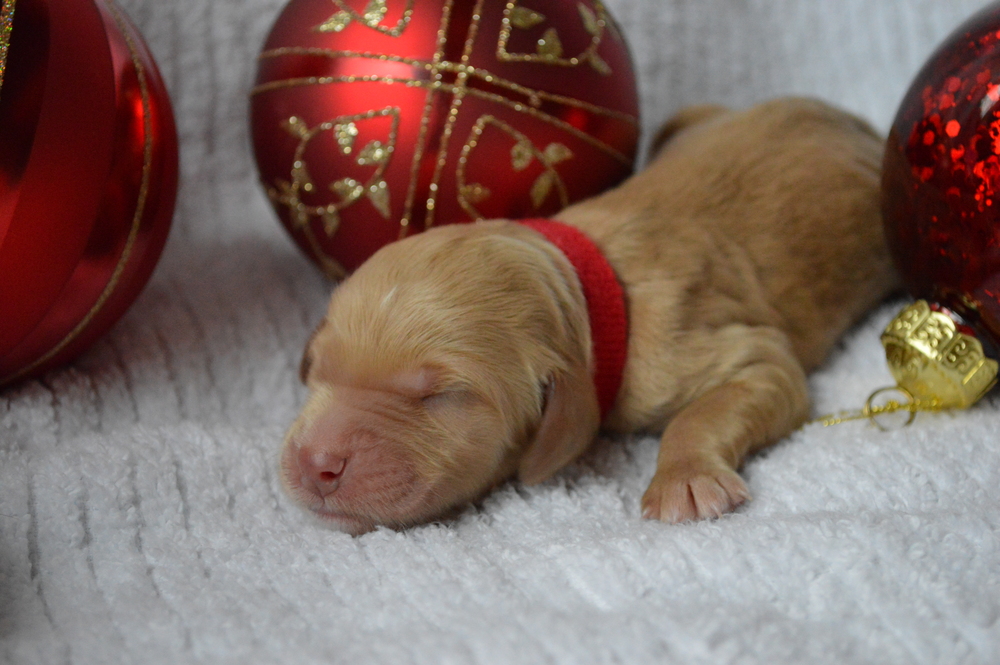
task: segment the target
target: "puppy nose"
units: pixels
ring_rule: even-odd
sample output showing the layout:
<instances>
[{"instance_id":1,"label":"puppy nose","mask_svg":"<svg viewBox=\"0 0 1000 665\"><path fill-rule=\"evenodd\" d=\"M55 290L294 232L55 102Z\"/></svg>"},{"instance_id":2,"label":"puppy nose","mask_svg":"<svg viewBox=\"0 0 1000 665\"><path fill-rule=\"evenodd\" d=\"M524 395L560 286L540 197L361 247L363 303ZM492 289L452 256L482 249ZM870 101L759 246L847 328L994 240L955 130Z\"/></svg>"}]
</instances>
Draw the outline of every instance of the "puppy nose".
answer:
<instances>
[{"instance_id":1,"label":"puppy nose","mask_svg":"<svg viewBox=\"0 0 1000 665\"><path fill-rule=\"evenodd\" d=\"M313 487L319 496L325 496L336 490L346 467L346 459L340 455L329 451L316 451L304 446L299 452L298 459L302 480L304 485Z\"/></svg>"}]
</instances>

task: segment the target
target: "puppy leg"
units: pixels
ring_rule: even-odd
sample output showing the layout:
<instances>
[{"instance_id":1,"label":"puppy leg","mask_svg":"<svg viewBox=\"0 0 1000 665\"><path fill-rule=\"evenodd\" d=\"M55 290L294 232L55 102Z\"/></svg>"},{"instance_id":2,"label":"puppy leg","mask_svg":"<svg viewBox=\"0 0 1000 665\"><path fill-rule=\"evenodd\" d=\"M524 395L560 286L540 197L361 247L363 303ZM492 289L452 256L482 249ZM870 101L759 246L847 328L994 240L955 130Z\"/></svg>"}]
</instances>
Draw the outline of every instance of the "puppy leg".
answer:
<instances>
[{"instance_id":1,"label":"puppy leg","mask_svg":"<svg viewBox=\"0 0 1000 665\"><path fill-rule=\"evenodd\" d=\"M726 380L694 399L669 423L661 439L656 472L642 500L643 516L668 522L676 522L717 517L733 509L751 498L746 485L737 472L745 456L774 442L792 431L807 419L809 404L805 373L783 334L773 329L734 327L741 338L735 357L725 359L734 370Z\"/></svg>"}]
</instances>

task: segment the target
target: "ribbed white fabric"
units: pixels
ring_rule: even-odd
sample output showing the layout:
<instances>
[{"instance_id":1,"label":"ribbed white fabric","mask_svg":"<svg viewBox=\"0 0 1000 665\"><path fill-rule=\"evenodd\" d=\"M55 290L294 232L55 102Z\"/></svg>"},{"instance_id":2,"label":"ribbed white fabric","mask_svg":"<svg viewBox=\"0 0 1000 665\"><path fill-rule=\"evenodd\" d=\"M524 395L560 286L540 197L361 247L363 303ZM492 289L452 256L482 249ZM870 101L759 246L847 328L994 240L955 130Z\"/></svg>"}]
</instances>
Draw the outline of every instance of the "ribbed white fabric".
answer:
<instances>
[{"instance_id":1,"label":"ribbed white fabric","mask_svg":"<svg viewBox=\"0 0 1000 665\"><path fill-rule=\"evenodd\" d=\"M122 4L145 32L172 92L180 125L183 178L175 227L158 271L127 317L74 367L0 394L0 662L22 664L333 663L1000 663L1000 404L995 396L963 415L921 416L910 429L883 434L862 423L802 429L745 469L755 500L737 514L712 522L674 527L639 520L638 500L654 468L655 440L607 441L552 482L531 489L510 483L452 523L353 538L314 526L280 491L274 467L279 440L305 395L295 375L302 344L321 314L329 287L283 235L257 185L246 130L247 99L257 52L281 0L127 0ZM983 2L974 0L606 0L630 40L641 80L647 130L684 104L712 101L741 106L782 93L811 93L857 111L885 130L912 75L938 41ZM872 389L889 383L877 335L894 311L887 306L858 327L812 382L818 413L859 405Z\"/></svg>"}]
</instances>

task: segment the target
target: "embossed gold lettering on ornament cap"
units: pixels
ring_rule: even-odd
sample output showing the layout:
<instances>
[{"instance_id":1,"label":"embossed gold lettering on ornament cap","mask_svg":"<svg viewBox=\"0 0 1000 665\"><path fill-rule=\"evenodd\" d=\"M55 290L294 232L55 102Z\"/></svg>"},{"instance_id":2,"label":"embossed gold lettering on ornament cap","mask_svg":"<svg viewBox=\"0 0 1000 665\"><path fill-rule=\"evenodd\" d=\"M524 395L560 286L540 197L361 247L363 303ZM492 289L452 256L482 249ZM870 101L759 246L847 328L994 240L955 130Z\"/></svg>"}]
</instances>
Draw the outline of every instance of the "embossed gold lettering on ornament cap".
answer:
<instances>
[{"instance_id":1,"label":"embossed gold lettering on ornament cap","mask_svg":"<svg viewBox=\"0 0 1000 665\"><path fill-rule=\"evenodd\" d=\"M985 356L982 344L975 337L961 332L953 319L944 313L932 310L927 301L919 300L902 311L887 327L881 337L890 370L899 386L911 394L916 401L934 409L969 408L997 384L998 362Z\"/></svg>"}]
</instances>

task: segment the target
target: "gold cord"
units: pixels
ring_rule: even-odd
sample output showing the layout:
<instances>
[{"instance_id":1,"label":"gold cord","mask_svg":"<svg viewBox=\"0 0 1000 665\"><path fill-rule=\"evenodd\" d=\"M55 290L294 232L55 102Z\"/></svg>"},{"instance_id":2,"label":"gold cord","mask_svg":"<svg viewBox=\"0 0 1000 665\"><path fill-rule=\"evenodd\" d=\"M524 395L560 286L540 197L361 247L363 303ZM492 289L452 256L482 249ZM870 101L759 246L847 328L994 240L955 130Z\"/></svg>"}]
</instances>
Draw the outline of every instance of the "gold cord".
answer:
<instances>
[{"instance_id":1,"label":"gold cord","mask_svg":"<svg viewBox=\"0 0 1000 665\"><path fill-rule=\"evenodd\" d=\"M939 412L945 410L937 400L925 401L918 400L907 390L900 386L879 388L870 395L861 411L849 411L823 416L810 422L820 422L826 427L859 420L868 420L881 430L886 431L908 426L914 421L918 412ZM901 425L889 426L879 421L879 417L888 414L902 412L909 412L909 417ZM876 400L879 396L894 391L900 393L905 399L890 399L882 404L876 404Z\"/></svg>"}]
</instances>

